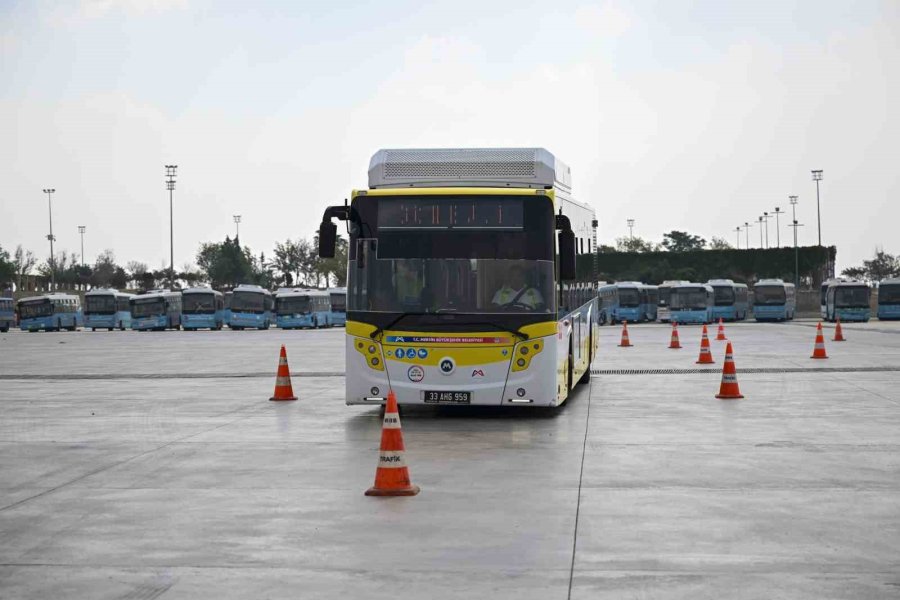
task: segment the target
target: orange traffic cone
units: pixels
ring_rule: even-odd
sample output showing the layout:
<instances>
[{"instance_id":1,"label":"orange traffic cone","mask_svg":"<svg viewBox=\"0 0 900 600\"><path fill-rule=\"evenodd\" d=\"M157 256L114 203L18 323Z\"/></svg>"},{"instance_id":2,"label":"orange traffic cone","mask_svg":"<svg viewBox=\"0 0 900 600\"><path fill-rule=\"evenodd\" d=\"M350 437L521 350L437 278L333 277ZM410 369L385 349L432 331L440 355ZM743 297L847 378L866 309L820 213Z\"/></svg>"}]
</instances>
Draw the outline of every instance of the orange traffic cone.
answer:
<instances>
[{"instance_id":1,"label":"orange traffic cone","mask_svg":"<svg viewBox=\"0 0 900 600\"><path fill-rule=\"evenodd\" d=\"M732 343L728 342L726 348L726 352L725 361L723 366L722 377L719 394L715 396L719 399L739 399L744 397L740 392L736 376L736 369L733 357Z\"/></svg>"},{"instance_id":2,"label":"orange traffic cone","mask_svg":"<svg viewBox=\"0 0 900 600\"><path fill-rule=\"evenodd\" d=\"M814 349L814 352L811 358L816 359L828 359L826 352L822 324L820 321L817 327L817 332Z\"/></svg>"},{"instance_id":3,"label":"orange traffic cone","mask_svg":"<svg viewBox=\"0 0 900 600\"><path fill-rule=\"evenodd\" d=\"M285 347L283 344L281 347L274 394L269 401L293 401L298 399L293 393Z\"/></svg>"},{"instance_id":4,"label":"orange traffic cone","mask_svg":"<svg viewBox=\"0 0 900 600\"><path fill-rule=\"evenodd\" d=\"M682 347L680 344L679 336L677 328L677 323L673 322L672 327L671 339L669 347L671 349L681 349Z\"/></svg>"},{"instance_id":5,"label":"orange traffic cone","mask_svg":"<svg viewBox=\"0 0 900 600\"><path fill-rule=\"evenodd\" d=\"M623 321L623 328L622 332L621 341L618 347L631 347L632 345L630 342L629 336L627 328L627 321Z\"/></svg>"},{"instance_id":6,"label":"orange traffic cone","mask_svg":"<svg viewBox=\"0 0 900 600\"><path fill-rule=\"evenodd\" d=\"M412 496L419 493L419 487L411 484L408 469L405 463L403 456L405 450L402 435L398 407L395 394L391 389L388 395L384 416L379 458L374 485L364 493L368 496Z\"/></svg>"},{"instance_id":7,"label":"orange traffic cone","mask_svg":"<svg viewBox=\"0 0 900 600\"><path fill-rule=\"evenodd\" d=\"M710 342L709 342L707 326L703 325L701 344L699 357L695 364L714 364L714 360L710 351Z\"/></svg>"},{"instance_id":8,"label":"orange traffic cone","mask_svg":"<svg viewBox=\"0 0 900 600\"><path fill-rule=\"evenodd\" d=\"M839 317L836 317L836 326L833 341L838 342L846 341L842 333L842 329Z\"/></svg>"},{"instance_id":9,"label":"orange traffic cone","mask_svg":"<svg viewBox=\"0 0 900 600\"><path fill-rule=\"evenodd\" d=\"M719 341L726 341L727 339L725 335L725 332L723 320L720 316L718 327L718 330L716 340Z\"/></svg>"}]
</instances>

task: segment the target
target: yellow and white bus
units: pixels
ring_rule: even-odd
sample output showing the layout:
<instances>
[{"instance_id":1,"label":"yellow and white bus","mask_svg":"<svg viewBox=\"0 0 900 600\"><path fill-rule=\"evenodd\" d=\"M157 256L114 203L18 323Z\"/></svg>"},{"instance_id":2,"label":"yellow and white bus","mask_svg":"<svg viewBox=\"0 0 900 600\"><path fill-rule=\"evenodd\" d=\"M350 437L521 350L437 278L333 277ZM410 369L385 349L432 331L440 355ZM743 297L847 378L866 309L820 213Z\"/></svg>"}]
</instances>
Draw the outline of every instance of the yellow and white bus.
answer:
<instances>
[{"instance_id":1,"label":"yellow and white bus","mask_svg":"<svg viewBox=\"0 0 900 600\"><path fill-rule=\"evenodd\" d=\"M346 340L346 400L348 404L380 404L393 389L400 404L513 405L560 406L578 381L587 381L597 345L599 322L594 272L576 279L576 254L586 255L579 265L586 271L596 248L596 219L593 209L572 199L569 168L544 149L451 149L379 150L370 160L369 189L352 191L351 202L327 208L319 232L319 255L333 257L337 228L332 219L346 220L349 237Z\"/></svg>"}]
</instances>

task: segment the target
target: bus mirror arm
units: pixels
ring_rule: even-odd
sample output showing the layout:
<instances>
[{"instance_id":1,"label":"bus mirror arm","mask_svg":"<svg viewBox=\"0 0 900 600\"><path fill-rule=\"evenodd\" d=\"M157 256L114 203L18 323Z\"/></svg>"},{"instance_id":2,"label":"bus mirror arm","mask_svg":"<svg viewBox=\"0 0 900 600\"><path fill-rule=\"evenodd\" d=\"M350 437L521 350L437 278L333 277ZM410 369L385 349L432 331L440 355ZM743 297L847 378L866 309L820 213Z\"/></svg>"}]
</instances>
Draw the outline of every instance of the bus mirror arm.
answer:
<instances>
[{"instance_id":1,"label":"bus mirror arm","mask_svg":"<svg viewBox=\"0 0 900 600\"><path fill-rule=\"evenodd\" d=\"M323 215L323 219L319 227L318 246L318 254L320 258L333 258L335 254L335 249L337 234L337 227L332 221L333 217L346 222L349 218L350 210L348 206L342 205L328 207Z\"/></svg>"}]
</instances>

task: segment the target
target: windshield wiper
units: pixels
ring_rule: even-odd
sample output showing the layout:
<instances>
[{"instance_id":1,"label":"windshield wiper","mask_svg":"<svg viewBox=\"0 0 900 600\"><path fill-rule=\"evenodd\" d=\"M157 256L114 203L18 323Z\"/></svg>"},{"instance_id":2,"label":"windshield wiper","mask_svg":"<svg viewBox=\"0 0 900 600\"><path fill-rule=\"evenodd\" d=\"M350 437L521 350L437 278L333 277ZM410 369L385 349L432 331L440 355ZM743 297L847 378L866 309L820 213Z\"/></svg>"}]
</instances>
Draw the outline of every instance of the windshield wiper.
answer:
<instances>
[{"instance_id":1,"label":"windshield wiper","mask_svg":"<svg viewBox=\"0 0 900 600\"><path fill-rule=\"evenodd\" d=\"M468 326L487 325L497 328L499 330L507 332L523 340L528 340L529 336L520 330L497 323L488 321L470 322L462 322L454 321L452 325L464 325ZM377 327L370 335L371 339L376 339L376 337L385 331L390 329L403 319L409 316L420 316L440 314L449 314L447 313L423 312L404 312L385 325ZM450 323L435 323L434 325L439 327Z\"/></svg>"},{"instance_id":2,"label":"windshield wiper","mask_svg":"<svg viewBox=\"0 0 900 600\"><path fill-rule=\"evenodd\" d=\"M431 313L419 312L403 312L384 326L377 326L375 330L370 335L371 339L376 339L381 334L395 325L408 316L423 316Z\"/></svg>"},{"instance_id":3,"label":"windshield wiper","mask_svg":"<svg viewBox=\"0 0 900 600\"><path fill-rule=\"evenodd\" d=\"M487 321L478 321L480 322L461 323L455 322L456 325L471 325L475 326L480 325L489 325L518 337L524 341L529 339L529 335L515 328L502 325L498 323Z\"/></svg>"}]
</instances>

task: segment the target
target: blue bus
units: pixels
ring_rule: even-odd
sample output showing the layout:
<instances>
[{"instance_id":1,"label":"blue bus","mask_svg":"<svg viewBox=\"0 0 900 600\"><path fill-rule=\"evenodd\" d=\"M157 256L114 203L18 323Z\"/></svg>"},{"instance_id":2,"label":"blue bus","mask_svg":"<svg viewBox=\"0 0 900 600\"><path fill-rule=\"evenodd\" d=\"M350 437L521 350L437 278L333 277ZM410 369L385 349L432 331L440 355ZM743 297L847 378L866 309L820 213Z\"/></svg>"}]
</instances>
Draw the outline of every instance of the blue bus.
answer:
<instances>
[{"instance_id":1,"label":"blue bus","mask_svg":"<svg viewBox=\"0 0 900 600\"><path fill-rule=\"evenodd\" d=\"M641 307L643 319L649 322L654 322L657 318L657 308L659 296L658 293L658 286L645 284L641 284L640 288L641 292Z\"/></svg>"},{"instance_id":2,"label":"blue bus","mask_svg":"<svg viewBox=\"0 0 900 600\"><path fill-rule=\"evenodd\" d=\"M671 291L672 287L681 284L686 284L691 282L684 280L665 280L657 288L657 294L658 298L657 305L657 319L661 322L670 322L670 309L669 304Z\"/></svg>"},{"instance_id":3,"label":"blue bus","mask_svg":"<svg viewBox=\"0 0 900 600\"><path fill-rule=\"evenodd\" d=\"M16 322L15 313L15 303L13 298L7 297L0 297L0 332L8 332L10 328L15 326Z\"/></svg>"},{"instance_id":4,"label":"blue bus","mask_svg":"<svg viewBox=\"0 0 900 600\"><path fill-rule=\"evenodd\" d=\"M74 331L82 325L82 316L79 296L61 293L53 293L45 295L18 300L19 328L24 331L60 331L64 329Z\"/></svg>"},{"instance_id":5,"label":"blue bus","mask_svg":"<svg viewBox=\"0 0 900 600\"><path fill-rule=\"evenodd\" d=\"M714 279L707 282L714 290L714 302L712 314L714 322L720 319L728 321L745 320L749 311L749 292L747 284L735 283L729 279Z\"/></svg>"},{"instance_id":6,"label":"blue bus","mask_svg":"<svg viewBox=\"0 0 900 600\"><path fill-rule=\"evenodd\" d=\"M224 295L220 292L209 287L201 286L186 289L182 291L181 325L185 331L195 331L199 329L221 330L224 323Z\"/></svg>"},{"instance_id":7,"label":"blue bus","mask_svg":"<svg viewBox=\"0 0 900 600\"><path fill-rule=\"evenodd\" d=\"M298 289L282 289L276 294L275 301L276 323L280 329L316 328L330 326L329 316L331 311L330 294L325 291Z\"/></svg>"},{"instance_id":8,"label":"blue bus","mask_svg":"<svg viewBox=\"0 0 900 600\"><path fill-rule=\"evenodd\" d=\"M132 295L113 289L106 289L98 288L84 294L84 327L95 331L99 328L104 328L111 331L115 329L124 330L130 327L131 323L130 301Z\"/></svg>"},{"instance_id":9,"label":"blue bus","mask_svg":"<svg viewBox=\"0 0 900 600\"><path fill-rule=\"evenodd\" d=\"M345 286L340 288L332 288L328 290L331 302L331 311L329 317L331 326L345 326L346 322L346 302L347 290Z\"/></svg>"},{"instance_id":10,"label":"blue bus","mask_svg":"<svg viewBox=\"0 0 900 600\"><path fill-rule=\"evenodd\" d=\"M604 282L598 282L597 290L598 300L598 317L600 325L611 323L611 318L612 310L618 303L618 291L615 285Z\"/></svg>"},{"instance_id":11,"label":"blue bus","mask_svg":"<svg viewBox=\"0 0 900 600\"><path fill-rule=\"evenodd\" d=\"M841 277L831 278L822 282L820 289L820 314L822 319L827 319L827 292L830 285L834 283L849 281L847 278Z\"/></svg>"},{"instance_id":12,"label":"blue bus","mask_svg":"<svg viewBox=\"0 0 900 600\"><path fill-rule=\"evenodd\" d=\"M878 287L877 304L877 316L879 320L893 320L900 319L900 278L881 281Z\"/></svg>"},{"instance_id":13,"label":"blue bus","mask_svg":"<svg viewBox=\"0 0 900 600\"><path fill-rule=\"evenodd\" d=\"M826 320L834 322L839 318L843 322L853 321L866 322L870 319L871 313L870 303L871 289L867 283L856 281L843 281L830 283L826 296Z\"/></svg>"},{"instance_id":14,"label":"blue bus","mask_svg":"<svg viewBox=\"0 0 900 600\"><path fill-rule=\"evenodd\" d=\"M785 282L780 279L761 279L754 284L753 293L754 297L753 312L756 322L765 320L778 321L792 320L795 314L796 306L795 284Z\"/></svg>"},{"instance_id":15,"label":"blue bus","mask_svg":"<svg viewBox=\"0 0 900 600\"><path fill-rule=\"evenodd\" d=\"M609 297L610 303L606 311L610 323L614 324L625 321L635 323L643 320L644 316L644 312L641 297L641 288L642 284L638 282L618 282L612 285L615 289L615 293Z\"/></svg>"},{"instance_id":16,"label":"blue bus","mask_svg":"<svg viewBox=\"0 0 900 600\"><path fill-rule=\"evenodd\" d=\"M132 329L140 331L163 331L167 329L180 329L182 313L182 296L180 292L167 290L155 290L145 294L134 296L130 301L132 320Z\"/></svg>"},{"instance_id":17,"label":"blue bus","mask_svg":"<svg viewBox=\"0 0 900 600\"><path fill-rule=\"evenodd\" d=\"M233 330L242 330L246 328L253 328L263 330L268 329L274 320L273 313L275 300L271 292L257 285L240 284L231 292L230 309L227 324Z\"/></svg>"},{"instance_id":18,"label":"blue bus","mask_svg":"<svg viewBox=\"0 0 900 600\"><path fill-rule=\"evenodd\" d=\"M699 283L682 283L671 286L669 297L670 321L680 324L703 324L712 322L712 315L714 291L710 285Z\"/></svg>"}]
</instances>

